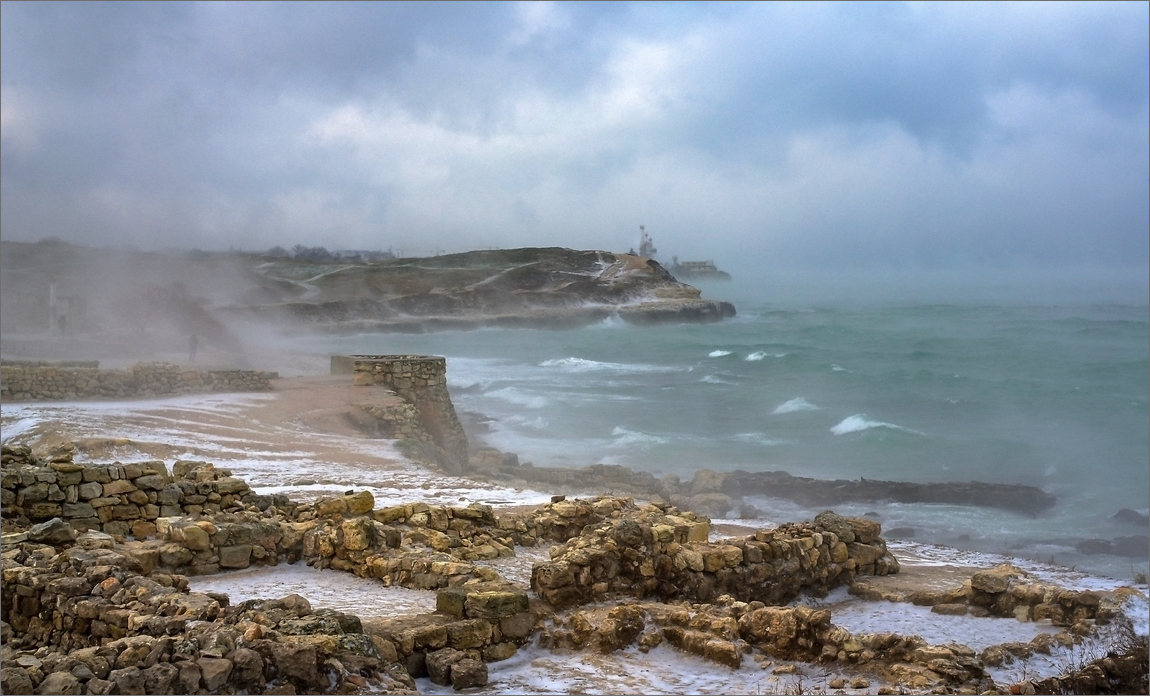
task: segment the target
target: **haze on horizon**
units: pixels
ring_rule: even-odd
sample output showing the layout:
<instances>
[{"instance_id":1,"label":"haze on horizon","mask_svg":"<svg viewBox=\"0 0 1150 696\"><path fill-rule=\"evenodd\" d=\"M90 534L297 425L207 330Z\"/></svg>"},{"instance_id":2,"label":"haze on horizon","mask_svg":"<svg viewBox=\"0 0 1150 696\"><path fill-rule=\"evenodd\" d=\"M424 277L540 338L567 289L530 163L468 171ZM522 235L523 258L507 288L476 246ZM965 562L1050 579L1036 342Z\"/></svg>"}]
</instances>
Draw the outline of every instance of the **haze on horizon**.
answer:
<instances>
[{"instance_id":1,"label":"haze on horizon","mask_svg":"<svg viewBox=\"0 0 1150 696\"><path fill-rule=\"evenodd\" d=\"M858 278L960 287L972 279L1034 278L1069 289L1120 286L1144 303L1150 264L1150 17L1147 3L971 4L243 3L4 3L1 10L2 141L0 226L5 240L33 241L50 236L89 246L258 250L300 244L338 249L392 249L412 255L480 248L551 245L624 251L635 246L640 223L655 236L660 260L711 258L751 288L766 277L845 287Z\"/></svg>"}]
</instances>

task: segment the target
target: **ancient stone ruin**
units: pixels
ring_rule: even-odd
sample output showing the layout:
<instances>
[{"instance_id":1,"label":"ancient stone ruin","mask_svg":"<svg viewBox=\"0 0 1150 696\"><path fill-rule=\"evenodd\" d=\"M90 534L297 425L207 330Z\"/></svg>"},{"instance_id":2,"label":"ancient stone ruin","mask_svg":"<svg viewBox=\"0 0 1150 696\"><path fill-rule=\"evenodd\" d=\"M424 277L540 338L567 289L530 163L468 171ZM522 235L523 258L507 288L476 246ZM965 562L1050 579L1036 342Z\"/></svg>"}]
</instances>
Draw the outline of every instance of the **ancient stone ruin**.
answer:
<instances>
[{"instance_id":1,"label":"ancient stone ruin","mask_svg":"<svg viewBox=\"0 0 1150 696\"><path fill-rule=\"evenodd\" d=\"M79 463L66 446L41 459L27 447L4 447L0 455L3 536L0 570L3 693L415 693L417 677L460 690L488 684L488 665L506 660L532 641L543 648L615 651L635 645L643 652L663 643L733 669L779 660L813 663L842 674L828 687L865 689L878 680L880 693L1092 693L1145 692L1146 639L1133 640L1065 675L1006 686L994 683L987 668L1079 643L1100 629L1126 621L1121 607L1137 590L1075 591L1036 581L1011 565L977 572L959 587L902 594L888 592L875 579L900 571L877 522L828 512L742 537L718 538L702 510L728 511L735 503L734 476L700 470L690 483L605 465L556 470L520 464L515 456L484 448L471 453L446 389L445 360L415 356L334 356L332 372L354 374L357 384L383 386L400 397L373 412L386 436L405 440L410 451L447 471L578 488L637 492L652 501L642 505L626 494L563 499L529 510L498 514L488 505L437 506L419 502L380 508L366 489L306 502L283 495L259 495L232 473L203 461ZM190 592L188 577L283 563L302 563L394 586L435 593L435 612L368 621L337 611L316 608L297 595L232 603L225 594ZM920 637L891 633L855 634L834 624L831 610L788 605L802 594L820 596L844 584L860 597L930 606L935 613L1049 622L1062 631L976 651L956 643L932 646ZM522 547L545 547L550 560L533 564L529 582L509 580L483 562L514 556ZM18 393L78 399L81 380L50 382L58 366L37 371L44 386ZM212 382L182 377L164 387L259 384L263 376ZM142 379L132 395L156 390L162 381ZM93 378L108 397L113 382Z\"/></svg>"},{"instance_id":2,"label":"ancient stone ruin","mask_svg":"<svg viewBox=\"0 0 1150 696\"><path fill-rule=\"evenodd\" d=\"M402 403L394 406L366 405L367 411L380 422L382 436L398 439L407 446L407 454L415 459L436 464L447 473L455 475L462 474L468 465L468 441L457 416L447 388L446 358L436 356L389 355L333 355L331 359L331 374L352 374L357 385L379 385L391 390L402 399Z\"/></svg>"},{"instance_id":3,"label":"ancient stone ruin","mask_svg":"<svg viewBox=\"0 0 1150 696\"><path fill-rule=\"evenodd\" d=\"M38 401L146 397L194 393L264 391L271 390L270 380L278 377L278 373L252 370L193 370L166 363L140 363L127 369L100 369L98 361L70 362L4 361L0 366L0 399L7 401Z\"/></svg>"}]
</instances>

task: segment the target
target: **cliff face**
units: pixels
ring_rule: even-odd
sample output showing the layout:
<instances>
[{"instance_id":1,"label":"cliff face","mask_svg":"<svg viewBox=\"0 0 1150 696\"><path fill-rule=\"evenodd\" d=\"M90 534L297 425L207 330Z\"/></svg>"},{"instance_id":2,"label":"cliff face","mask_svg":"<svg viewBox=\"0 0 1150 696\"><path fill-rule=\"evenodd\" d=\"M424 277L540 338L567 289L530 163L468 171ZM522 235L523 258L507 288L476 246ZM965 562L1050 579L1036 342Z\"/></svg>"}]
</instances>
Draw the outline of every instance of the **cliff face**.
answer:
<instances>
[{"instance_id":1,"label":"cliff face","mask_svg":"<svg viewBox=\"0 0 1150 696\"><path fill-rule=\"evenodd\" d=\"M717 321L736 314L732 304L702 299L699 290L676 280L657 262L631 255L557 248L526 248L513 250L481 251L419 259L403 259L369 263L304 263L292 260L278 260L258 265L261 302L230 306L227 312L247 319L288 321L330 331L422 331L483 326L576 327L614 316L635 324Z\"/></svg>"}]
</instances>

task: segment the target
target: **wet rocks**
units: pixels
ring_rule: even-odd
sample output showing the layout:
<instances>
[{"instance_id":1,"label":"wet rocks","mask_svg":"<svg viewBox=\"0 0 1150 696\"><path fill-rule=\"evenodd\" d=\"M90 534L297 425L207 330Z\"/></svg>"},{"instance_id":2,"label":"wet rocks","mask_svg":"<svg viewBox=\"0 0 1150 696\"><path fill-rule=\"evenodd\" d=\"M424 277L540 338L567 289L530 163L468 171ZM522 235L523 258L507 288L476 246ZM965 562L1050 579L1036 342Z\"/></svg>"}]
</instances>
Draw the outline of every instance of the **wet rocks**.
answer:
<instances>
[{"instance_id":1,"label":"wet rocks","mask_svg":"<svg viewBox=\"0 0 1150 696\"><path fill-rule=\"evenodd\" d=\"M976 482L917 483L860 479L856 481L840 480L828 481L793 476L785 472L757 472L735 471L725 475L722 491L732 496L759 495L788 499L807 505L838 505L849 501L862 502L889 500L905 503L940 503L1000 508L1027 515L1034 516L1054 505L1058 498L1034 486Z\"/></svg>"},{"instance_id":2,"label":"wet rocks","mask_svg":"<svg viewBox=\"0 0 1150 696\"><path fill-rule=\"evenodd\" d=\"M712 543L694 532L710 528L691 513L681 513L677 509L652 504L629 513L627 519L611 519L585 528L581 535L552 550L552 562L534 566L531 587L544 599L560 609L613 596L654 597L705 602L726 593L742 601L787 602L804 589L821 594L860 575L883 575L898 571L897 561L887 551L877 523L823 513L822 521L850 534L854 540L848 545L826 527L815 524L792 524L744 538Z\"/></svg>"}]
</instances>

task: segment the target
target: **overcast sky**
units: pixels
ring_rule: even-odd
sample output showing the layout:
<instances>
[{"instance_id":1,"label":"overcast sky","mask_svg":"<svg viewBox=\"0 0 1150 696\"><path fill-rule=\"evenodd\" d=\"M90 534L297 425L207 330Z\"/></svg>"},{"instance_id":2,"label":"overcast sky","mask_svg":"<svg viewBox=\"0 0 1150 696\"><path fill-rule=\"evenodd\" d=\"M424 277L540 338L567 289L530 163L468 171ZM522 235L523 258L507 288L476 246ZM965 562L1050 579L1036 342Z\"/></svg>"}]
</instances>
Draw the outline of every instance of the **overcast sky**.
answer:
<instances>
[{"instance_id":1,"label":"overcast sky","mask_svg":"<svg viewBox=\"0 0 1150 696\"><path fill-rule=\"evenodd\" d=\"M1144 277L1150 261L1148 4L829 4L258 4L2 3L2 238L32 241L51 235L90 245L265 249L273 245L403 249L408 253L546 244L620 251L636 245L640 223L653 235L663 258L711 258L730 268L790 266L831 269L1101 268Z\"/></svg>"}]
</instances>

